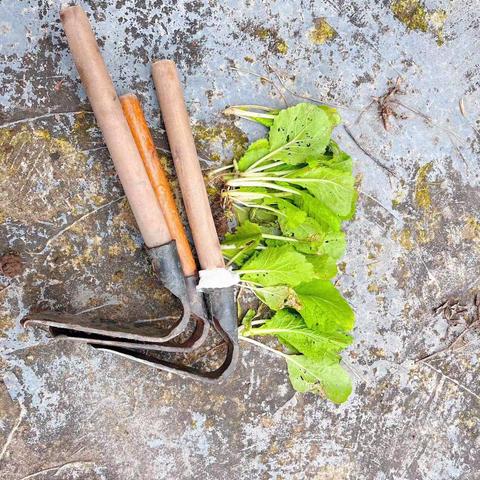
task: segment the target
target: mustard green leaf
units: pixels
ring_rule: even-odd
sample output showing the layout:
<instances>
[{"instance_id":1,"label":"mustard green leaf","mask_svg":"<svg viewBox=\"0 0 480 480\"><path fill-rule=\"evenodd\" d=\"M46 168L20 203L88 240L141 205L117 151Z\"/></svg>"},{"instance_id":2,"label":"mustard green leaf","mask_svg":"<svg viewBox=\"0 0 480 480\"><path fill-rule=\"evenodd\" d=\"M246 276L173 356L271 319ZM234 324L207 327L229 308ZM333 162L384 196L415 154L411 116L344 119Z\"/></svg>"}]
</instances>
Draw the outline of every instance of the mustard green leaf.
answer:
<instances>
[{"instance_id":1,"label":"mustard green leaf","mask_svg":"<svg viewBox=\"0 0 480 480\"><path fill-rule=\"evenodd\" d=\"M256 311L252 309L249 309L245 314L242 319L242 324L244 328L244 332L248 332L251 329L252 321L256 314Z\"/></svg>"},{"instance_id":2,"label":"mustard green leaf","mask_svg":"<svg viewBox=\"0 0 480 480\"><path fill-rule=\"evenodd\" d=\"M341 216L342 220L350 220L354 218L356 213L356 209L358 197L358 191L355 189L353 194L351 206L350 211L346 214Z\"/></svg>"},{"instance_id":3,"label":"mustard green leaf","mask_svg":"<svg viewBox=\"0 0 480 480\"><path fill-rule=\"evenodd\" d=\"M324 154L312 159L308 162L311 167L320 166L324 166L330 168L347 172L352 174L353 164L352 160L349 154L340 149L338 145L331 139Z\"/></svg>"},{"instance_id":4,"label":"mustard green leaf","mask_svg":"<svg viewBox=\"0 0 480 480\"><path fill-rule=\"evenodd\" d=\"M307 214L319 222L323 227L326 230L340 231L341 227L341 217L335 213L322 202L315 197L311 195L306 191L298 191L302 194L293 196L292 200L295 204L297 206Z\"/></svg>"},{"instance_id":5,"label":"mustard green leaf","mask_svg":"<svg viewBox=\"0 0 480 480\"><path fill-rule=\"evenodd\" d=\"M265 286L285 285L294 287L302 282L307 278L312 278L313 274L313 266L306 260L304 256L289 245L277 247L268 247L261 251L251 258L237 271L241 276L242 280L251 282Z\"/></svg>"},{"instance_id":6,"label":"mustard green leaf","mask_svg":"<svg viewBox=\"0 0 480 480\"><path fill-rule=\"evenodd\" d=\"M314 330L318 329L322 331L340 330L347 331L351 330L354 325L354 314L349 304L338 291L330 282L322 280L313 280L313 281L299 285L295 289L299 301L302 306L298 310L304 319L307 326Z\"/></svg>"},{"instance_id":7,"label":"mustard green leaf","mask_svg":"<svg viewBox=\"0 0 480 480\"><path fill-rule=\"evenodd\" d=\"M294 183L303 187L330 209L339 215L348 215L351 211L352 203L355 193L353 176L347 172L332 169L327 167L318 166L313 168L309 167L305 167L288 175L284 180Z\"/></svg>"},{"instance_id":8,"label":"mustard green leaf","mask_svg":"<svg viewBox=\"0 0 480 480\"><path fill-rule=\"evenodd\" d=\"M317 279L325 280L329 280L337 275L337 267L335 259L325 254L323 255L306 255L308 262L312 264L314 268L314 274Z\"/></svg>"},{"instance_id":9,"label":"mustard green leaf","mask_svg":"<svg viewBox=\"0 0 480 480\"><path fill-rule=\"evenodd\" d=\"M268 203L272 204L273 203L278 206L278 213L277 215L280 223L284 225L286 229L293 230L299 227L305 221L307 217L307 213L297 207L289 201L281 198L268 199Z\"/></svg>"},{"instance_id":10,"label":"mustard green leaf","mask_svg":"<svg viewBox=\"0 0 480 480\"><path fill-rule=\"evenodd\" d=\"M260 327L253 328L249 331L249 335L253 336L257 335L259 336L272 335L277 337L283 342L293 347L297 351L302 353L309 358L322 359L329 353L338 353L351 344L352 340L351 336L341 332L313 330L308 327L302 317L297 313L290 310L284 309L277 312L272 318L268 320Z\"/></svg>"},{"instance_id":11,"label":"mustard green leaf","mask_svg":"<svg viewBox=\"0 0 480 480\"><path fill-rule=\"evenodd\" d=\"M285 285L277 285L279 286L274 286L258 288L254 288L254 292L256 296L272 310L276 311L288 306L297 306L296 293L292 288Z\"/></svg>"},{"instance_id":12,"label":"mustard green leaf","mask_svg":"<svg viewBox=\"0 0 480 480\"><path fill-rule=\"evenodd\" d=\"M289 355L286 357L289 375L293 387L298 391L304 393L309 392L322 394L328 399L335 403L339 404L345 402L352 392L352 384L349 376L345 370L341 367L337 358L324 358L320 360L307 357L303 355Z\"/></svg>"},{"instance_id":13,"label":"mustard green leaf","mask_svg":"<svg viewBox=\"0 0 480 480\"><path fill-rule=\"evenodd\" d=\"M346 246L345 234L342 230L337 232L333 231L326 233L323 245L323 250L325 254L336 260L340 259L344 255Z\"/></svg>"},{"instance_id":14,"label":"mustard green leaf","mask_svg":"<svg viewBox=\"0 0 480 480\"><path fill-rule=\"evenodd\" d=\"M243 171L247 170L251 165L264 156L269 153L270 149L268 139L262 138L251 144L243 155L238 162L238 170Z\"/></svg>"},{"instance_id":15,"label":"mustard green leaf","mask_svg":"<svg viewBox=\"0 0 480 480\"><path fill-rule=\"evenodd\" d=\"M289 164L296 164L304 162L318 155L323 154L329 142L331 133L337 119L331 111L312 104L303 103L280 111L275 118L269 134L270 146L270 159L279 160Z\"/></svg>"},{"instance_id":16,"label":"mustard green leaf","mask_svg":"<svg viewBox=\"0 0 480 480\"><path fill-rule=\"evenodd\" d=\"M252 121L259 123L270 128L276 115L278 114L279 110L267 107L256 105L237 105L227 108L224 112L224 114L229 115L233 115Z\"/></svg>"},{"instance_id":17,"label":"mustard green leaf","mask_svg":"<svg viewBox=\"0 0 480 480\"><path fill-rule=\"evenodd\" d=\"M336 108L325 105L321 105L317 107L324 111L327 115L331 124L333 127L338 126L341 122L341 117Z\"/></svg>"},{"instance_id":18,"label":"mustard green leaf","mask_svg":"<svg viewBox=\"0 0 480 480\"><path fill-rule=\"evenodd\" d=\"M239 225L234 233L227 233L223 242L224 245L233 245L239 247L247 245L254 240L260 240L262 232L258 225L247 220L243 223Z\"/></svg>"},{"instance_id":19,"label":"mustard green leaf","mask_svg":"<svg viewBox=\"0 0 480 480\"><path fill-rule=\"evenodd\" d=\"M262 238L262 233L259 226L247 220L237 227L235 233L227 233L222 244L222 250L223 254L226 258L233 259L237 265L241 265L255 250Z\"/></svg>"}]
</instances>

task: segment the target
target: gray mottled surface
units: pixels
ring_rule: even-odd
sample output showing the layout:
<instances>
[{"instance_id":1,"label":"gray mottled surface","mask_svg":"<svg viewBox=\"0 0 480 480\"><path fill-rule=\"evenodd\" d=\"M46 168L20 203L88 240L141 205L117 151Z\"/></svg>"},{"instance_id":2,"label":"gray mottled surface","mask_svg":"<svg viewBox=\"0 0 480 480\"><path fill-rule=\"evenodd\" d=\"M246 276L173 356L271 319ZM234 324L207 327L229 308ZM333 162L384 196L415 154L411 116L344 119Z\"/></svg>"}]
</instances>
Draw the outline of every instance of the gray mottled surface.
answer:
<instances>
[{"instance_id":1,"label":"gray mottled surface","mask_svg":"<svg viewBox=\"0 0 480 480\"><path fill-rule=\"evenodd\" d=\"M21 253L27 268L13 281L0 276L1 372L0 465L1 479L268 479L471 480L480 478L480 404L478 334L471 328L459 349L416 363L417 359L450 344L466 326L453 326L431 310L451 297L470 307L478 285L480 241L479 147L478 1L427 0L426 7L431 22L440 9L446 12L442 46L435 26L425 32L410 30L393 15L390 2L352 1L113 1L84 1L119 92L134 90L141 95L160 149L166 149L149 74L150 59L167 56L178 61L198 143L206 162L228 159L262 131L224 117L220 112L229 104L254 103L280 106L299 101L296 93L337 105L357 143L340 127L334 136L357 161L360 196L357 219L347 227L349 248L337 283L357 312L356 342L345 356L355 372L356 389L349 402L337 407L316 396L292 394L282 361L244 344L238 372L222 386L208 387L162 374L77 344L47 343L43 334L23 331L18 321L31 308L38 305L75 312L93 309L110 318L159 314L168 298L151 281L141 242L67 50L58 16L59 2L52 0L0 0L0 254L12 248ZM387 132L374 105L360 113L401 75L403 94L396 98L408 108L395 106L406 118L393 119ZM323 16L338 34L322 44L313 41L312 27Z\"/></svg>"}]
</instances>

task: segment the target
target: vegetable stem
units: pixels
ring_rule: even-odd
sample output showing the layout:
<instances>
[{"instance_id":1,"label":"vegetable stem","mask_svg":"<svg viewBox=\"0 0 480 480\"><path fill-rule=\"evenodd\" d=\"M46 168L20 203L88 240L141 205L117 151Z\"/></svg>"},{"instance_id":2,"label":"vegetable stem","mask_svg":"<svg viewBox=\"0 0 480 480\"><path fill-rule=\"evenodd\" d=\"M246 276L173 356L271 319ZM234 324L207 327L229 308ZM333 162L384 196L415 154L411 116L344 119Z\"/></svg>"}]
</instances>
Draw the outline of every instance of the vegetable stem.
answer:
<instances>
[{"instance_id":1,"label":"vegetable stem","mask_svg":"<svg viewBox=\"0 0 480 480\"><path fill-rule=\"evenodd\" d=\"M250 324L252 326L257 325L261 325L268 321L268 319L259 319L255 320L252 320ZM245 331L245 324L244 326L243 324L238 327L238 333L241 334ZM247 336L249 335L245 335L243 336Z\"/></svg>"},{"instance_id":2,"label":"vegetable stem","mask_svg":"<svg viewBox=\"0 0 480 480\"><path fill-rule=\"evenodd\" d=\"M265 165L261 167L254 168L253 169L251 165L249 168L247 168L246 172L252 173L261 172L261 171L277 167L283 165L284 162L280 161L276 161L268 165Z\"/></svg>"},{"instance_id":3,"label":"vegetable stem","mask_svg":"<svg viewBox=\"0 0 480 480\"><path fill-rule=\"evenodd\" d=\"M307 183L317 183L320 181L328 183L335 183L330 180L314 178L303 178L287 177L283 177L279 178L274 176L267 176L263 177L261 176L259 177L253 177L251 180L250 178L234 179L230 180L226 183L229 185L236 186L240 183L240 186L248 186L253 183L260 182L277 182L296 183L300 184Z\"/></svg>"},{"instance_id":4,"label":"vegetable stem","mask_svg":"<svg viewBox=\"0 0 480 480\"><path fill-rule=\"evenodd\" d=\"M270 196L267 194L259 193L255 192L237 191L227 191L229 192L224 192L223 196L227 196L233 198L238 197L242 198L243 197L249 197L252 201L256 200L260 200L264 198L268 198Z\"/></svg>"},{"instance_id":5,"label":"vegetable stem","mask_svg":"<svg viewBox=\"0 0 480 480\"><path fill-rule=\"evenodd\" d=\"M261 178L262 173L266 170L279 166L283 165L283 162L273 162L273 163L259 167L253 170L248 170L239 173L239 177L252 178ZM285 176L298 170L296 169L291 169L287 170L281 170L277 171L269 172L270 175Z\"/></svg>"},{"instance_id":6,"label":"vegetable stem","mask_svg":"<svg viewBox=\"0 0 480 480\"><path fill-rule=\"evenodd\" d=\"M297 239L288 237L270 234L262 234L262 237L268 239L283 241L294 242L300 242Z\"/></svg>"},{"instance_id":7,"label":"vegetable stem","mask_svg":"<svg viewBox=\"0 0 480 480\"><path fill-rule=\"evenodd\" d=\"M267 160L276 154L280 151L285 148L285 145L283 145L267 154L256 161L249 168L253 169L264 163ZM290 144L285 144L287 145L289 145Z\"/></svg>"},{"instance_id":8,"label":"vegetable stem","mask_svg":"<svg viewBox=\"0 0 480 480\"><path fill-rule=\"evenodd\" d=\"M301 194L297 191L288 187L282 186L275 183L270 183L267 181L263 181L263 179L268 178L274 181L280 180L274 177L273 178L269 177L263 177L260 182L257 178L251 181L246 179L234 179L227 181L227 185L233 187L239 187L243 186L250 187L261 187L268 188L298 195ZM281 182L285 181L282 177Z\"/></svg>"},{"instance_id":9,"label":"vegetable stem","mask_svg":"<svg viewBox=\"0 0 480 480\"><path fill-rule=\"evenodd\" d=\"M223 196L234 198L237 197L242 197L251 196L251 200L260 200L264 198L273 198L277 197L280 198L289 197L290 192L282 193L278 193L271 192L267 193L255 192L251 192L236 190L235 191L229 190L231 191L223 192ZM295 192L299 193L296 189ZM293 191L295 189L289 189Z\"/></svg>"},{"instance_id":10,"label":"vegetable stem","mask_svg":"<svg viewBox=\"0 0 480 480\"><path fill-rule=\"evenodd\" d=\"M263 324L268 320L266 319L256 319L258 320L253 320L251 323L251 325L259 325Z\"/></svg>"},{"instance_id":11,"label":"vegetable stem","mask_svg":"<svg viewBox=\"0 0 480 480\"><path fill-rule=\"evenodd\" d=\"M263 118L272 120L275 119L275 115L271 113L262 113L249 110L254 109L261 110L265 112L273 112L274 110L270 108L261 106L253 105L239 105L237 106L231 106L224 110L224 115L232 115L247 119L252 118Z\"/></svg>"},{"instance_id":12,"label":"vegetable stem","mask_svg":"<svg viewBox=\"0 0 480 480\"><path fill-rule=\"evenodd\" d=\"M232 169L234 167L233 163L232 163L210 171L207 175L209 177L213 177L222 172L228 170Z\"/></svg>"},{"instance_id":13,"label":"vegetable stem","mask_svg":"<svg viewBox=\"0 0 480 480\"><path fill-rule=\"evenodd\" d=\"M247 245L247 246L242 249L238 252L228 261L227 266L229 266L233 264L237 258L239 258L250 246Z\"/></svg>"},{"instance_id":14,"label":"vegetable stem","mask_svg":"<svg viewBox=\"0 0 480 480\"><path fill-rule=\"evenodd\" d=\"M244 341L250 343L273 353L279 356L288 360L289 355L286 354L280 351L274 349L262 343L252 339L249 337L242 336L240 332L239 337L239 338Z\"/></svg>"},{"instance_id":15,"label":"vegetable stem","mask_svg":"<svg viewBox=\"0 0 480 480\"><path fill-rule=\"evenodd\" d=\"M246 274L252 274L265 273L271 271L267 269L248 269L246 270L238 270L235 272L241 275Z\"/></svg>"},{"instance_id":16,"label":"vegetable stem","mask_svg":"<svg viewBox=\"0 0 480 480\"><path fill-rule=\"evenodd\" d=\"M261 105L234 105L229 107L229 108L242 110L242 111L255 110L259 110L269 112L274 112L278 111L270 107L268 107ZM272 114L272 118L276 116Z\"/></svg>"},{"instance_id":17,"label":"vegetable stem","mask_svg":"<svg viewBox=\"0 0 480 480\"><path fill-rule=\"evenodd\" d=\"M287 215L279 210L269 206L260 204L251 204L243 202L239 200L236 201L247 208L256 208L261 209L272 212L276 215L282 216L286 217Z\"/></svg>"}]
</instances>

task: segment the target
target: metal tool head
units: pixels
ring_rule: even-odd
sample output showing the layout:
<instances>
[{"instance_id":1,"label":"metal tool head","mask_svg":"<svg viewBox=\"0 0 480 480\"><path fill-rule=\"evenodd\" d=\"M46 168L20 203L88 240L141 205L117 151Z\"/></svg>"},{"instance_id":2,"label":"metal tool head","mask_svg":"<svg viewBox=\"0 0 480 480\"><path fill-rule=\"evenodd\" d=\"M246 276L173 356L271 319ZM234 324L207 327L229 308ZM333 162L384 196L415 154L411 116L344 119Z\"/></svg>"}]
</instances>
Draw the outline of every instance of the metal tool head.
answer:
<instances>
[{"instance_id":1,"label":"metal tool head","mask_svg":"<svg viewBox=\"0 0 480 480\"><path fill-rule=\"evenodd\" d=\"M238 326L237 307L235 299L235 286L223 288L212 288L204 289L203 293L210 318L216 330L223 333L225 337L230 339L233 343L238 344Z\"/></svg>"},{"instance_id":2,"label":"metal tool head","mask_svg":"<svg viewBox=\"0 0 480 480\"><path fill-rule=\"evenodd\" d=\"M234 287L203 290L203 294L206 302L210 320L213 328L220 335L227 345L227 351L224 360L218 368L208 371L203 371L186 365L178 364L161 359L151 353L155 352L133 350L128 348L105 347L98 345L93 345L94 347L149 366L167 372L208 383L218 383L230 376L235 369L238 361L239 351L235 294Z\"/></svg>"},{"instance_id":3,"label":"metal tool head","mask_svg":"<svg viewBox=\"0 0 480 480\"><path fill-rule=\"evenodd\" d=\"M237 318L234 287L205 289L202 293L197 288L198 279L196 275L184 278L174 240L165 245L147 250L156 277L181 303L183 311L173 328L163 329L154 321L115 321L83 315L75 315L56 312L42 312L32 313L21 321L25 327L35 326L45 329L53 338L87 343L96 348L113 353L167 372L212 383L218 382L229 376L235 368L238 358ZM208 371L201 371L186 365L176 364L157 357L158 352L181 353L191 352L203 344L211 326L227 344L227 351L223 362L218 368ZM187 338L179 342L171 341L185 332L191 318L195 321L194 329Z\"/></svg>"},{"instance_id":4,"label":"metal tool head","mask_svg":"<svg viewBox=\"0 0 480 480\"><path fill-rule=\"evenodd\" d=\"M196 276L184 278L174 240L164 245L147 250L156 276L162 284L166 288L180 301L182 308L182 314L173 327L169 328L162 327L159 323L161 319L118 321L114 321L102 318L92 318L87 315L77 315L55 312L38 312L30 314L21 321L25 327L33 326L43 328L53 337L60 339L67 339L85 343L123 348L156 350L170 352L189 352L200 346L205 340L208 334L210 324L202 298L196 290ZM190 335L179 343L171 340L187 331L190 323L190 317L194 322L194 328Z\"/></svg>"}]
</instances>

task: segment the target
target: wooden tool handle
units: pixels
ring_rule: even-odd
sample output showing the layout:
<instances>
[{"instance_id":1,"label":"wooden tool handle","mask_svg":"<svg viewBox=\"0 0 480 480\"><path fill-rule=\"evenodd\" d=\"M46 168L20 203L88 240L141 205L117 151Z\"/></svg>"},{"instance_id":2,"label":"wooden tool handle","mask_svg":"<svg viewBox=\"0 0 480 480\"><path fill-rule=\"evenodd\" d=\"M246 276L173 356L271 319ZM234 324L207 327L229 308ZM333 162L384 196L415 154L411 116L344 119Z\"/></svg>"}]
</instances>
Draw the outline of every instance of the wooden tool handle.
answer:
<instances>
[{"instance_id":1,"label":"wooden tool handle","mask_svg":"<svg viewBox=\"0 0 480 480\"><path fill-rule=\"evenodd\" d=\"M152 73L163 119L165 126L187 214L200 264L203 269L225 268L225 265L211 211L191 129L182 89L175 63L169 60L160 60L152 64Z\"/></svg>"},{"instance_id":2,"label":"wooden tool handle","mask_svg":"<svg viewBox=\"0 0 480 480\"><path fill-rule=\"evenodd\" d=\"M60 14L71 52L97 121L100 128L128 200L146 245L152 247L162 245L170 241L171 237L161 209L149 180L139 153L125 117L114 87L97 45L93 31L86 15L80 6L63 7Z\"/></svg>"},{"instance_id":3,"label":"wooden tool handle","mask_svg":"<svg viewBox=\"0 0 480 480\"><path fill-rule=\"evenodd\" d=\"M120 100L124 114L131 131L145 168L162 210L172 238L176 241L176 245L183 271L186 277L194 275L197 273L196 263L183 225L177 207L168 179L159 159L156 149L139 100L133 93L120 96Z\"/></svg>"}]
</instances>

